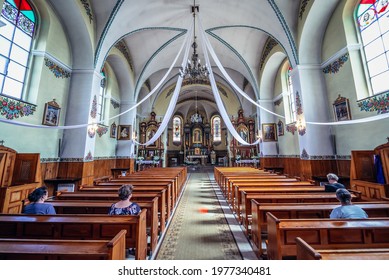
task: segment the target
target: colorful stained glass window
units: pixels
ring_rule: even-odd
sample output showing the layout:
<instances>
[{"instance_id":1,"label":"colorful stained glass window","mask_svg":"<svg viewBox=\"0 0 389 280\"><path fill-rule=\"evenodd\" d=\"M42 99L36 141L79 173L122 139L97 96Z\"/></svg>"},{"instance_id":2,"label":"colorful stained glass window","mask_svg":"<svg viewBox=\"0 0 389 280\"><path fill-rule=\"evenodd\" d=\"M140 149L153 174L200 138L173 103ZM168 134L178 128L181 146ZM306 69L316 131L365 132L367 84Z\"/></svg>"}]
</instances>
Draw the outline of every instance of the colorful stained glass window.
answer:
<instances>
[{"instance_id":1,"label":"colorful stained glass window","mask_svg":"<svg viewBox=\"0 0 389 280\"><path fill-rule=\"evenodd\" d=\"M212 120L212 127L213 141L216 142L220 142L221 140L221 120L219 116L215 116Z\"/></svg>"},{"instance_id":2,"label":"colorful stained glass window","mask_svg":"<svg viewBox=\"0 0 389 280\"><path fill-rule=\"evenodd\" d=\"M24 84L27 71L28 59L30 54L36 20L34 12L30 4L25 0L5 0L1 14L1 21L6 25L0 28L0 94L6 95L14 98L21 99Z\"/></svg>"},{"instance_id":3,"label":"colorful stained glass window","mask_svg":"<svg viewBox=\"0 0 389 280\"><path fill-rule=\"evenodd\" d=\"M388 8L389 0L362 0L357 9L357 21L362 40L369 76L373 92L373 94L377 94L389 90L389 85L387 82L389 79L389 6Z\"/></svg>"},{"instance_id":4,"label":"colorful stained glass window","mask_svg":"<svg viewBox=\"0 0 389 280\"><path fill-rule=\"evenodd\" d=\"M181 140L181 119L177 116L173 118L173 142L180 142Z\"/></svg>"}]
</instances>

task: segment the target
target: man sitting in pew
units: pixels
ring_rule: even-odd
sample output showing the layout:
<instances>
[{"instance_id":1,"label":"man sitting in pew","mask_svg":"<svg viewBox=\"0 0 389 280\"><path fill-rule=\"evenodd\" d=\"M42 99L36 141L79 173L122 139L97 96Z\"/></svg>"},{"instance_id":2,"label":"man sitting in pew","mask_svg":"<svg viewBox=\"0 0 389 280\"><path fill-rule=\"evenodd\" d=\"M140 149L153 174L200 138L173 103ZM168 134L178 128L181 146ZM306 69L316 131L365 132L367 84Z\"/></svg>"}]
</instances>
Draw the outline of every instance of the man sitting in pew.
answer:
<instances>
[{"instance_id":1,"label":"man sitting in pew","mask_svg":"<svg viewBox=\"0 0 389 280\"><path fill-rule=\"evenodd\" d=\"M25 214L56 214L54 207L50 204L43 203L48 199L48 190L46 186L42 186L42 187L36 189L31 193L28 196L29 204L24 207L22 213Z\"/></svg>"},{"instance_id":2,"label":"man sitting in pew","mask_svg":"<svg viewBox=\"0 0 389 280\"><path fill-rule=\"evenodd\" d=\"M340 201L341 205L341 206L334 208L330 214L330 218L335 219L355 219L368 218L368 216L366 212L360 207L356 205L352 205L351 200L351 196L350 192L346 189L342 189L338 189L336 192L336 198Z\"/></svg>"},{"instance_id":3,"label":"man sitting in pew","mask_svg":"<svg viewBox=\"0 0 389 280\"><path fill-rule=\"evenodd\" d=\"M118 191L118 195L120 199L120 201L113 204L111 206L108 214L111 215L135 215L139 214L141 210L140 206L136 203L130 201L134 187L130 184L126 184L121 187L120 187Z\"/></svg>"},{"instance_id":4,"label":"man sitting in pew","mask_svg":"<svg viewBox=\"0 0 389 280\"><path fill-rule=\"evenodd\" d=\"M339 189L345 189L345 186L337 181L339 180L339 179L337 175L332 173L328 173L330 174L327 174L327 178L329 183L325 184L325 191L328 192L336 192L338 188Z\"/></svg>"}]
</instances>

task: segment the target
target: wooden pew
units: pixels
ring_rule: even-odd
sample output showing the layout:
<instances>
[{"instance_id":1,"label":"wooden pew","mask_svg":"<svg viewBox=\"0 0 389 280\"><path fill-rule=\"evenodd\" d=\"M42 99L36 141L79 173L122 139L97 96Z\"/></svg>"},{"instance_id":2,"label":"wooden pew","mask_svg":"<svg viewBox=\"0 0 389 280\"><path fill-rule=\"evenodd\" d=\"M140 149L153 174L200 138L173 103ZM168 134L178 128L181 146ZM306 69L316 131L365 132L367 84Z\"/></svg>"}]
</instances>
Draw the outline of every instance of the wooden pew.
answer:
<instances>
[{"instance_id":1,"label":"wooden pew","mask_svg":"<svg viewBox=\"0 0 389 280\"><path fill-rule=\"evenodd\" d=\"M47 202L55 200L87 200L118 201L118 197L117 192L89 192L87 191L83 192L61 192L57 193L57 196L52 199L47 200ZM161 214L166 212L167 207L165 199L165 194L164 196L165 191L161 191L159 192L133 192L131 200L135 202L152 201L156 198L158 199L159 226L159 229L162 233L165 229L166 221L166 215Z\"/></svg>"},{"instance_id":2,"label":"wooden pew","mask_svg":"<svg viewBox=\"0 0 389 280\"><path fill-rule=\"evenodd\" d=\"M267 233L267 213L270 213L280 219L293 219L328 218L333 209L339 206L339 202L326 202L324 203L301 203L295 204L291 203L279 204L268 204L264 203L254 207L253 210L252 233L252 239L255 246L255 250L259 257L264 251L262 240L263 242L262 236ZM358 205L365 210L370 218L389 217L389 203L369 202L356 202L355 205ZM255 200L252 200L252 203L256 204Z\"/></svg>"},{"instance_id":3,"label":"wooden pew","mask_svg":"<svg viewBox=\"0 0 389 280\"><path fill-rule=\"evenodd\" d=\"M165 187L144 186L140 187L133 188L133 197L135 198L137 193L143 193L148 194L153 193L159 193L156 195L160 198L159 203L161 204L162 208L161 216L164 216L164 220L167 221L171 214L171 201L168 197L167 190ZM120 186L103 187L99 187L83 185L80 188L79 192L96 193L102 192L104 193L109 192L117 194L118 189L119 191Z\"/></svg>"},{"instance_id":4,"label":"wooden pew","mask_svg":"<svg viewBox=\"0 0 389 280\"><path fill-rule=\"evenodd\" d=\"M389 260L389 247L385 248L360 248L358 244L355 244L355 248L341 249L325 249L324 247L320 249L315 249L301 238L296 236L296 242L297 260Z\"/></svg>"},{"instance_id":5,"label":"wooden pew","mask_svg":"<svg viewBox=\"0 0 389 280\"><path fill-rule=\"evenodd\" d=\"M135 259L146 259L147 255L146 215L146 209L143 209L139 215L114 216L102 215L34 215L8 214L0 214L0 238L35 239L51 239L74 240L106 240L115 236L122 229L126 230L126 248L135 248Z\"/></svg>"},{"instance_id":6,"label":"wooden pew","mask_svg":"<svg viewBox=\"0 0 389 280\"><path fill-rule=\"evenodd\" d=\"M242 202L241 193L244 191L248 193L255 193L259 194L264 193L262 194L269 193L310 193L325 192L325 186L317 186L311 185L313 186L305 185L307 186L301 185L302 186L296 185L272 185L274 186L265 185L263 186L257 186L259 187L250 186L246 187L242 186L235 186L234 196L229 200L230 204L231 204L233 209L237 214L240 218L241 200Z\"/></svg>"},{"instance_id":7,"label":"wooden pew","mask_svg":"<svg viewBox=\"0 0 389 280\"><path fill-rule=\"evenodd\" d=\"M295 237L302 237L306 242L314 244L317 249L324 247L331 249L346 249L354 247L357 243L362 248L387 248L389 245L389 218L348 219L279 219L270 213L267 213L268 231L267 254L268 259L275 260L280 260L284 258L297 258Z\"/></svg>"},{"instance_id":8,"label":"wooden pew","mask_svg":"<svg viewBox=\"0 0 389 280\"><path fill-rule=\"evenodd\" d=\"M316 202L338 202L335 193L324 192L301 193L280 193L266 194L254 192L241 191L241 201L239 205L240 209L238 218L244 227L247 235L250 235L250 230L249 226L253 212L253 206L255 209L257 204L263 204L265 200L271 200L267 202L275 203L274 200L278 200L278 203L296 203L309 202L309 203ZM352 198L354 202L359 200L359 197L352 193Z\"/></svg>"},{"instance_id":9,"label":"wooden pew","mask_svg":"<svg viewBox=\"0 0 389 280\"><path fill-rule=\"evenodd\" d=\"M229 175L233 173L236 175L247 175L252 174L250 175L259 174L270 174L270 172L269 172L251 167L214 167L214 175L216 182L220 185L221 185L223 180L224 180L224 176Z\"/></svg>"},{"instance_id":10,"label":"wooden pew","mask_svg":"<svg viewBox=\"0 0 389 280\"><path fill-rule=\"evenodd\" d=\"M37 239L16 239L0 238L0 260L125 260L125 244L126 230L122 230L111 240L59 240Z\"/></svg>"},{"instance_id":11,"label":"wooden pew","mask_svg":"<svg viewBox=\"0 0 389 280\"><path fill-rule=\"evenodd\" d=\"M90 200L53 200L45 202L52 205L55 209L57 214L94 214L107 215L112 203L115 203L117 201ZM139 201L137 202L141 208L147 210L146 215L146 226L149 230L150 242L150 252L152 253L156 248L158 240L158 198L155 198L151 201Z\"/></svg>"}]
</instances>

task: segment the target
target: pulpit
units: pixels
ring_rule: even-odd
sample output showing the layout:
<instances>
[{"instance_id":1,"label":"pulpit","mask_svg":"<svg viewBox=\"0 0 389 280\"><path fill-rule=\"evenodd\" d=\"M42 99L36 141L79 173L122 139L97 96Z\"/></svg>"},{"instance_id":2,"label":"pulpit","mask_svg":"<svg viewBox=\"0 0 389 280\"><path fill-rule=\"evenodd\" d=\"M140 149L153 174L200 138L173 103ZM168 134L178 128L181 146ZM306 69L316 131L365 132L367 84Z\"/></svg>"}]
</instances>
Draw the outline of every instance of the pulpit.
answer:
<instances>
[{"instance_id":1,"label":"pulpit","mask_svg":"<svg viewBox=\"0 0 389 280\"><path fill-rule=\"evenodd\" d=\"M389 196L389 142L379 146L372 150L352 151L351 156L350 185L351 189L361 192L362 199L369 200L379 199Z\"/></svg>"}]
</instances>

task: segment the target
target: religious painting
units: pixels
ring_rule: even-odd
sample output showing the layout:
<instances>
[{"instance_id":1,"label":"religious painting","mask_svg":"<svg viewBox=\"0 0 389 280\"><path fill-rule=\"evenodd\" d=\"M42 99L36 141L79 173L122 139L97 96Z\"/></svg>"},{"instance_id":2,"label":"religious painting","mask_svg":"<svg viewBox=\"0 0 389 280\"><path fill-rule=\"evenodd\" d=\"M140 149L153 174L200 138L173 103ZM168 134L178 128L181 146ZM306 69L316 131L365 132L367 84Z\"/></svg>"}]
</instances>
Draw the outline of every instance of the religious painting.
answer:
<instances>
[{"instance_id":1,"label":"religious painting","mask_svg":"<svg viewBox=\"0 0 389 280\"><path fill-rule=\"evenodd\" d=\"M269 142L276 141L277 139L277 133L276 124L274 123L266 123L262 124L262 134L263 132L262 138L264 142Z\"/></svg>"},{"instance_id":2,"label":"religious painting","mask_svg":"<svg viewBox=\"0 0 389 280\"><path fill-rule=\"evenodd\" d=\"M155 128L152 127L148 129L146 133L147 139L146 141L150 141L154 136L156 132ZM152 143L147 146L150 147L156 146L156 141Z\"/></svg>"},{"instance_id":3,"label":"religious painting","mask_svg":"<svg viewBox=\"0 0 389 280\"><path fill-rule=\"evenodd\" d=\"M115 122L114 121L111 125L110 130L110 138L116 138L117 128L117 126Z\"/></svg>"},{"instance_id":4,"label":"religious painting","mask_svg":"<svg viewBox=\"0 0 389 280\"><path fill-rule=\"evenodd\" d=\"M338 97L333 104L334 113L335 119L336 121L340 121L351 120L351 117L349 105L349 100L346 98L339 95Z\"/></svg>"},{"instance_id":5,"label":"religious painting","mask_svg":"<svg viewBox=\"0 0 389 280\"><path fill-rule=\"evenodd\" d=\"M249 134L247 126L243 124L242 124L238 126L237 131L242 139L246 142L249 142ZM240 146L241 144L242 146L242 144L238 142Z\"/></svg>"},{"instance_id":6,"label":"religious painting","mask_svg":"<svg viewBox=\"0 0 389 280\"><path fill-rule=\"evenodd\" d=\"M280 119L279 122L278 121L277 126L278 136L283 136L284 134L284 125L282 121Z\"/></svg>"},{"instance_id":7,"label":"religious painting","mask_svg":"<svg viewBox=\"0 0 389 280\"><path fill-rule=\"evenodd\" d=\"M59 123L60 111L61 110L59 105L53 99L53 101L46 103L45 106L42 125L54 126L58 126Z\"/></svg>"},{"instance_id":8,"label":"religious painting","mask_svg":"<svg viewBox=\"0 0 389 280\"><path fill-rule=\"evenodd\" d=\"M202 143L202 132L200 128L195 128L193 131L192 139L192 143Z\"/></svg>"},{"instance_id":9,"label":"religious painting","mask_svg":"<svg viewBox=\"0 0 389 280\"><path fill-rule=\"evenodd\" d=\"M195 156L196 155L200 155L201 153L201 152L200 148L195 148L194 151Z\"/></svg>"},{"instance_id":10,"label":"religious painting","mask_svg":"<svg viewBox=\"0 0 389 280\"><path fill-rule=\"evenodd\" d=\"M119 125L118 128L118 132L117 136L118 140L131 140L131 125Z\"/></svg>"}]
</instances>

